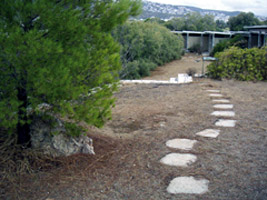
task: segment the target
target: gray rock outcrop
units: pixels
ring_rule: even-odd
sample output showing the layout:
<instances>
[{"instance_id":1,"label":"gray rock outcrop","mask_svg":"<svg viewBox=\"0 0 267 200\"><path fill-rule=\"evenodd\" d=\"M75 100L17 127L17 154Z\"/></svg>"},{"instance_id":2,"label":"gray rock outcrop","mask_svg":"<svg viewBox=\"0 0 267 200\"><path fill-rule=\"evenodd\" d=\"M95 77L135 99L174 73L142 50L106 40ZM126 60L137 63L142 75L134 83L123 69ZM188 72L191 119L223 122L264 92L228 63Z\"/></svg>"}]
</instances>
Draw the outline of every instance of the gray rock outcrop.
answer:
<instances>
[{"instance_id":1,"label":"gray rock outcrop","mask_svg":"<svg viewBox=\"0 0 267 200\"><path fill-rule=\"evenodd\" d=\"M83 135L76 137L71 137L66 134L66 130L63 124L60 119L55 119L56 124L52 126L52 123L41 119L42 118L36 117L31 126L31 144L33 148L40 149L46 154L48 154L54 157L63 156L67 156L79 153L90 154L95 154L93 146L93 140L87 136ZM50 134L55 133L57 134Z\"/></svg>"}]
</instances>

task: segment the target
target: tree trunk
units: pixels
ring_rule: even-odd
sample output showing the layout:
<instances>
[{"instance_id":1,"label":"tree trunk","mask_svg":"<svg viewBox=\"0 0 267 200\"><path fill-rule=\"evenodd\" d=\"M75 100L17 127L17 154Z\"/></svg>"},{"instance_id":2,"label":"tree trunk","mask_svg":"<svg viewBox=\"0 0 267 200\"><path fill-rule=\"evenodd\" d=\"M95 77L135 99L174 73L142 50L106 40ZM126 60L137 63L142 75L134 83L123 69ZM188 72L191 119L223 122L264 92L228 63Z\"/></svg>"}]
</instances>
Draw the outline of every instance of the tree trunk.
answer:
<instances>
[{"instance_id":1,"label":"tree trunk","mask_svg":"<svg viewBox=\"0 0 267 200\"><path fill-rule=\"evenodd\" d=\"M30 137L31 139L30 132L30 128L28 123L27 122L28 118L26 109L28 105L27 98L27 92L25 88L23 87L18 87L17 90L18 92L17 97L19 101L23 102L22 105L20 105L18 113L18 119L17 130L18 140L18 144L27 145L25 146L30 147ZM22 122L20 121L24 121L24 123Z\"/></svg>"}]
</instances>

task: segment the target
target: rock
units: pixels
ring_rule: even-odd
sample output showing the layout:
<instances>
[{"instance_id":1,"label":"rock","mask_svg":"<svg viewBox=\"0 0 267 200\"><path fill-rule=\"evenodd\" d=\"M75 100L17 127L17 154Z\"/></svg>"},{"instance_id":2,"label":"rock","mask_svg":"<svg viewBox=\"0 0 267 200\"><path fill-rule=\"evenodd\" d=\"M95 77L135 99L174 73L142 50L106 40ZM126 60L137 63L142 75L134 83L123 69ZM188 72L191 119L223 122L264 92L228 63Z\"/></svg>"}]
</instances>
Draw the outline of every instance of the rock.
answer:
<instances>
[{"instance_id":1,"label":"rock","mask_svg":"<svg viewBox=\"0 0 267 200\"><path fill-rule=\"evenodd\" d=\"M192 149L194 144L197 142L196 140L184 139L177 138L177 139L168 140L166 143L166 147L167 146L171 148L186 150L190 150Z\"/></svg>"},{"instance_id":2,"label":"rock","mask_svg":"<svg viewBox=\"0 0 267 200\"><path fill-rule=\"evenodd\" d=\"M170 153L168 154L160 160L160 162L166 165L173 166L183 167L187 167L191 164L195 162L197 159L197 157L195 155L191 154L172 153Z\"/></svg>"},{"instance_id":3,"label":"rock","mask_svg":"<svg viewBox=\"0 0 267 200\"><path fill-rule=\"evenodd\" d=\"M56 119L56 125L52 126L52 122L47 120L45 121L38 117L34 119L34 120L31 126L31 143L33 148L40 149L46 154L48 154L54 157L61 156L67 156L79 153L90 154L95 154L93 146L93 142L92 139L86 136L82 135L78 137L71 137L66 134L66 130L62 122L58 119Z\"/></svg>"},{"instance_id":4,"label":"rock","mask_svg":"<svg viewBox=\"0 0 267 200\"><path fill-rule=\"evenodd\" d=\"M202 194L208 192L208 187L209 181L205 179L202 179L198 180L191 176L192 177L177 177L171 181L167 189L168 193L175 194L182 194L180 193L189 194Z\"/></svg>"}]
</instances>

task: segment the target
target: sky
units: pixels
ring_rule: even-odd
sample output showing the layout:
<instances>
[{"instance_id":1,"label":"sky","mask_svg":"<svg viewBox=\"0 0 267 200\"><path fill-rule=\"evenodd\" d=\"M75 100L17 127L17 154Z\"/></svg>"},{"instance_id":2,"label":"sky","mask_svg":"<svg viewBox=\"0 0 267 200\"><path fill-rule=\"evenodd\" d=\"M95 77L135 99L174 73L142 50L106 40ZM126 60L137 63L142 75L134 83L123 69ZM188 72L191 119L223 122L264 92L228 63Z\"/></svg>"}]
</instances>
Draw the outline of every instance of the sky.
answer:
<instances>
[{"instance_id":1,"label":"sky","mask_svg":"<svg viewBox=\"0 0 267 200\"><path fill-rule=\"evenodd\" d=\"M210 9L216 10L235 11L252 12L256 15L265 16L267 16L267 0L147 0L149 1L167 4L180 5L184 5L202 8L203 9Z\"/></svg>"}]
</instances>

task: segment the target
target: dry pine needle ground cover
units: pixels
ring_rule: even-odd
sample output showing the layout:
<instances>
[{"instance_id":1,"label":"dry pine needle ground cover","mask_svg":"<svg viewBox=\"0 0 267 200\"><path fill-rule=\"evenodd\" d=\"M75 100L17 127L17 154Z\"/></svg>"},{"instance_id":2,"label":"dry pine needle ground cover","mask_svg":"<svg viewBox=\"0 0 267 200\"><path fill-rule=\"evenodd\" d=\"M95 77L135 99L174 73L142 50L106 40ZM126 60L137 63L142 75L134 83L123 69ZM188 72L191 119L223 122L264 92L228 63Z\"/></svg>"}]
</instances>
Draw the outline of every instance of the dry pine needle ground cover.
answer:
<instances>
[{"instance_id":1,"label":"dry pine needle ground cover","mask_svg":"<svg viewBox=\"0 0 267 200\"><path fill-rule=\"evenodd\" d=\"M242 200L249 199L267 199L267 113L267 82L258 83L230 81L216 81L205 79L198 79L193 84L179 85L159 85L155 84L145 85L141 84L125 85L116 93L117 103L113 111L113 119L105 125L104 129L88 128L88 132L94 140L96 156L77 155L66 158L59 158L45 169L41 168L30 175L24 175L16 179L20 185L14 189L10 183L6 183L5 190L1 189L2 199L14 199L14 194L18 194L17 199L34 199L75 200L116 199L151 200L180 199L194 200L238 199ZM211 98L207 94L206 89L220 89L225 98L229 99L234 106L237 123L236 128L221 128L221 133L217 139L202 138L194 134L206 128L215 128L214 123L217 118L209 114L213 111ZM164 144L168 139L185 138L198 140L198 142L190 152L197 156L197 161L186 168L165 166L159 163L160 159L168 153L173 152L184 152L177 150L170 149ZM170 181L177 176L193 176L197 178L204 178L210 180L209 191L202 195L190 195L186 194L172 195L167 193L166 189ZM168 74L164 70L154 75L155 79L167 78ZM176 66L169 66L168 71L178 67L179 61Z\"/></svg>"}]
</instances>

